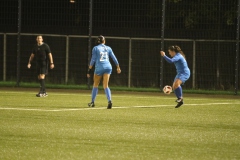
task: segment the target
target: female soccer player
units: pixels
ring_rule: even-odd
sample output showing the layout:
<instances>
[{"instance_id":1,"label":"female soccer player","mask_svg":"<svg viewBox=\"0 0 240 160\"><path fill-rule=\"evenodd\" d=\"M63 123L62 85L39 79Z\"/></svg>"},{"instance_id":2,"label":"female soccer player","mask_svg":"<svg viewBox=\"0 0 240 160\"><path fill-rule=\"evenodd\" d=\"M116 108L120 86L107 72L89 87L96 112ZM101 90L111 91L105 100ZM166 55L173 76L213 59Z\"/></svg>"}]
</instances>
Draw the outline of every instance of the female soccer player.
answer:
<instances>
[{"instance_id":1,"label":"female soccer player","mask_svg":"<svg viewBox=\"0 0 240 160\"><path fill-rule=\"evenodd\" d=\"M109 57L111 57L115 64L117 68L117 73L120 74L121 72L121 70L118 61L113 52L111 48L111 47L105 45L105 38L101 35L96 39L96 44L98 45L94 47L92 51L92 55L90 63L87 74L88 79L90 77L90 73L93 66L95 63L94 81L92 91L92 98L91 103L88 104L89 107L93 107L95 106L94 102L98 92L98 86L102 78L103 78L103 86L106 96L108 100L108 104L107 109L111 109L112 108L111 93L110 89L108 86L108 84L111 72L112 72L112 68L111 64L109 60Z\"/></svg>"},{"instance_id":2,"label":"female soccer player","mask_svg":"<svg viewBox=\"0 0 240 160\"><path fill-rule=\"evenodd\" d=\"M176 102L178 103L175 108L179 108L183 103L183 97L181 84L184 84L186 80L188 80L190 76L190 70L188 67L185 56L183 52L179 46L170 46L168 49L168 51L170 55L172 58L170 58L166 56L164 51L160 51L161 56L169 63L174 63L176 67L177 73L177 74L174 80L173 85L173 89L175 94L177 98Z\"/></svg>"}]
</instances>

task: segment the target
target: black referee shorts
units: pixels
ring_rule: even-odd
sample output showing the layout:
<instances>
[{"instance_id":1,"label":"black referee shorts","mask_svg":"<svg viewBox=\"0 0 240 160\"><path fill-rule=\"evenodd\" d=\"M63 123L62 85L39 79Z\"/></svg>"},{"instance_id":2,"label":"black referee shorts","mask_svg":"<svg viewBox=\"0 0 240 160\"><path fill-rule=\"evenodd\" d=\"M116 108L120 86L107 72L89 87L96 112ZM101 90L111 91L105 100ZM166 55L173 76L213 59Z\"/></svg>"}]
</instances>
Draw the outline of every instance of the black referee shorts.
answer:
<instances>
[{"instance_id":1,"label":"black referee shorts","mask_svg":"<svg viewBox=\"0 0 240 160\"><path fill-rule=\"evenodd\" d=\"M39 61L41 62L37 62L37 75L42 74L43 74L47 75L48 73L48 63L44 61Z\"/></svg>"}]
</instances>

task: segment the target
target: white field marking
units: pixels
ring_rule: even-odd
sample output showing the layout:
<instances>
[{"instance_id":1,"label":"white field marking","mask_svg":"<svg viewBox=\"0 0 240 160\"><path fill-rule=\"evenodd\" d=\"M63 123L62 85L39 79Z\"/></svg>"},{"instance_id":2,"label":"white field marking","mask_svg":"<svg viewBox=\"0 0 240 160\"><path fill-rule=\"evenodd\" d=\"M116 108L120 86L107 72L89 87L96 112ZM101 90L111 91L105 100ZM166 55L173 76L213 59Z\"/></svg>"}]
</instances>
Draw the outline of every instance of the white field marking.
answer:
<instances>
[{"instance_id":1,"label":"white field marking","mask_svg":"<svg viewBox=\"0 0 240 160\"><path fill-rule=\"evenodd\" d=\"M149 96L146 92L146 96L135 96L137 95L132 96L128 95L130 96L122 95L124 96L118 94L111 95L113 96L111 97L122 98L144 98L142 99L147 98L145 99L150 98L163 98L164 96L164 99L176 99L176 97L175 96L171 97L170 96L172 95L167 95L161 94L163 95L157 95L157 92L156 95L151 95ZM50 95L48 91L48 93L51 97L51 95L61 95L63 96L68 95L83 96L87 96L91 97L91 93L87 94L79 93L65 93L51 92ZM34 95L37 93L32 92L24 92L20 91L18 92L14 91L12 92L6 91L8 92L2 92L3 93L12 94L10 93L19 94L24 94L22 93L26 94L27 93L27 94L31 94L35 97ZM104 93L100 93L96 96L104 96L105 98L105 94ZM195 99L198 100L207 100L205 99ZM0 92L1 93L1 90Z\"/></svg>"},{"instance_id":2,"label":"white field marking","mask_svg":"<svg viewBox=\"0 0 240 160\"><path fill-rule=\"evenodd\" d=\"M69 111L73 111L90 110L99 110L106 109L106 107L102 107L86 108L74 108L58 109L41 109L37 108L39 109L29 108L8 108L0 107L0 110L10 110L27 111L37 111L48 112L52 112ZM174 107L174 105L152 105L148 106L126 106L114 107L112 108L117 109L134 108L150 108L167 107ZM184 106L196 106L213 105L228 105L237 104L235 103L205 103L201 104L184 104Z\"/></svg>"},{"instance_id":3,"label":"white field marking","mask_svg":"<svg viewBox=\"0 0 240 160\"><path fill-rule=\"evenodd\" d=\"M126 96L112 95L113 98L132 98L147 99L158 98L166 100L172 100L177 98L175 97L165 97L169 95L166 95L164 98L164 93L163 95L159 95L159 98L158 95L151 96L145 95L147 96ZM58 93L54 92L49 94L51 95L49 96L54 95L60 95L64 96L68 95L83 96L91 97L91 94L74 93ZM8 94L12 93L21 94L23 93L32 94L34 95L34 93L28 92L24 92L18 91L20 92L2 92L5 93L10 93ZM197 98L199 99L188 98L191 100L197 100L195 101L202 100L207 100L210 98ZM96 96L98 96L103 97L101 96L105 97L105 94L101 93ZM215 100L218 101L233 101L231 100L223 99L221 100ZM48 97L43 97L46 98Z\"/></svg>"},{"instance_id":4,"label":"white field marking","mask_svg":"<svg viewBox=\"0 0 240 160\"><path fill-rule=\"evenodd\" d=\"M63 93L51 92L50 95L76 95L87 96L91 96L91 92L90 94L74 93ZM24 94L22 93L26 94L30 94L34 96L36 93L34 92L26 92L18 91L20 92L13 91L15 92L2 92L2 93L13 94L11 93L18 94ZM47 92L48 94L50 93L48 92ZM1 90L0 92L1 93Z\"/></svg>"}]
</instances>

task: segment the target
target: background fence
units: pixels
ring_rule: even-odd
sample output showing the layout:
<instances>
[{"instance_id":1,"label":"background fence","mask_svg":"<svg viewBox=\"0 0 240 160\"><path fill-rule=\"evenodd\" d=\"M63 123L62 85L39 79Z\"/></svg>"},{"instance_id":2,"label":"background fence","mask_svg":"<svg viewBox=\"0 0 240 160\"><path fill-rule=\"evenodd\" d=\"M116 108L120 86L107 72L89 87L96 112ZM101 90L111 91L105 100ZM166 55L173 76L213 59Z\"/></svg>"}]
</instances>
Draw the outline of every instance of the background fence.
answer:
<instances>
[{"instance_id":1,"label":"background fence","mask_svg":"<svg viewBox=\"0 0 240 160\"><path fill-rule=\"evenodd\" d=\"M163 72L161 75L161 59L159 52L161 48L161 44L164 44L164 49L166 52L169 45L179 45L185 53L192 75L185 85L185 88L208 89L231 90L237 89L239 76L238 64L239 58L237 48L239 44L238 35L238 9L239 5L237 0L203 0L199 1L185 0L166 0L165 6L162 0L153 0L149 1L141 0L124 0L120 1L104 0L76 0L74 4L67 0L38 1L22 0L1 0L0 35L0 53L0 61L3 62L3 68L0 72L0 79L4 81L11 81L30 82L36 81L37 77L35 73L34 64L31 70L26 68L33 45L36 43L36 35L41 34L45 43L49 44L52 51L55 65L55 69L51 70L47 78L50 83L65 84L87 84L86 72L89 58L89 43L92 49L96 36L103 34L107 39L106 44L111 46L120 63L122 72L119 76L114 71L111 77L111 85L134 87L160 87L162 78L162 85L171 84L176 73L174 65L170 65L163 61ZM89 20L92 19L92 32L89 36ZM162 38L163 16L165 21L164 25L164 42ZM165 9L165 17L162 13L163 6ZM93 17L89 17L91 12Z\"/></svg>"}]
</instances>

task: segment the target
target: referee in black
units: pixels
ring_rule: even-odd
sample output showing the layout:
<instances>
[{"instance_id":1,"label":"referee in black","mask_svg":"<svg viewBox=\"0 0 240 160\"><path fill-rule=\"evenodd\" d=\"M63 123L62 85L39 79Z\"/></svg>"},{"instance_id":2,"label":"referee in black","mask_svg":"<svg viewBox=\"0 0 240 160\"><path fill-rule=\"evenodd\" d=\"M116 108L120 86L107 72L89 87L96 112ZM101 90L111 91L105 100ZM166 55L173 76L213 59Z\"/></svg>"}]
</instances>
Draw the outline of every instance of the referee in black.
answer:
<instances>
[{"instance_id":1,"label":"referee in black","mask_svg":"<svg viewBox=\"0 0 240 160\"><path fill-rule=\"evenodd\" d=\"M37 72L40 85L40 90L38 94L35 95L38 97L44 97L48 96L46 92L45 83L45 75L47 75L48 71L48 64L50 61L50 69L53 69L54 67L53 59L50 48L47 44L43 42L43 39L41 35L38 35L36 39L37 43L34 47L31 54L27 67L30 68L31 68L31 63L34 57L36 57L37 68Z\"/></svg>"}]
</instances>

